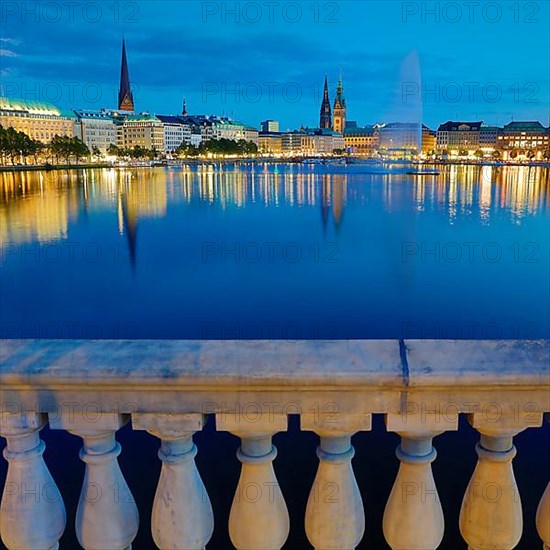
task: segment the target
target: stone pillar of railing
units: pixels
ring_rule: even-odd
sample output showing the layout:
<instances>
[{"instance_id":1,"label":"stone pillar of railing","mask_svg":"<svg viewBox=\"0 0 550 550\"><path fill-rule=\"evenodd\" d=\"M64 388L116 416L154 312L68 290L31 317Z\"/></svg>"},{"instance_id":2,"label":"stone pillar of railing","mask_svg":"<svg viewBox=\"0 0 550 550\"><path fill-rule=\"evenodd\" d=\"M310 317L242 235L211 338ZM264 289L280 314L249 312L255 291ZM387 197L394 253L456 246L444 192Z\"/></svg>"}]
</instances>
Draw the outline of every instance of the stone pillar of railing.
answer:
<instances>
[{"instance_id":1,"label":"stone pillar of railing","mask_svg":"<svg viewBox=\"0 0 550 550\"><path fill-rule=\"evenodd\" d=\"M58 414L50 418L50 426L55 429L63 429L83 439L83 446L80 452L80 457L85 464L85 475L76 514L76 533L80 544L86 550L121 550L129 548L138 531L139 521L138 511L132 495L120 469L117 458L121 451L120 445L115 439L115 433L129 420L129 416L112 412L94 413L71 412Z\"/></svg>"},{"instance_id":2,"label":"stone pillar of railing","mask_svg":"<svg viewBox=\"0 0 550 550\"><path fill-rule=\"evenodd\" d=\"M153 504L151 526L153 539L158 547L163 550L183 548L187 550L198 550L203 549L212 536L214 525L212 506L194 459L197 453L192 437L195 432L202 430L206 418L201 414L161 414L133 413L132 418L133 429L145 430L161 439L161 446L158 455L162 462L162 468Z\"/></svg>"},{"instance_id":3,"label":"stone pillar of railing","mask_svg":"<svg viewBox=\"0 0 550 550\"><path fill-rule=\"evenodd\" d=\"M476 447L478 461L463 500L459 519L461 533L471 550L493 549L498 550L510 550L516 547L522 535L523 526L521 502L512 467L512 461L517 452L513 442L513 437L528 427L537 427L542 425L542 413L516 411L503 414L500 407L494 406L468 416L472 426L480 432L480 440Z\"/></svg>"},{"instance_id":4,"label":"stone pillar of railing","mask_svg":"<svg viewBox=\"0 0 550 550\"><path fill-rule=\"evenodd\" d=\"M401 442L395 451L400 463L399 470L385 509L383 521L383 529L386 540L393 550L434 550L440 545L444 532L444 516L432 471L431 464L436 459L436 452L432 444L433 438L445 431L458 430L458 412L386 414L386 430L398 433L401 437Z\"/></svg>"},{"instance_id":5,"label":"stone pillar of railing","mask_svg":"<svg viewBox=\"0 0 550 550\"><path fill-rule=\"evenodd\" d=\"M216 414L216 426L218 431L228 431L241 438L241 445L236 455L242 464L240 477L233 500L229 520L229 532L232 543L239 550L275 550L281 548L287 539L289 531L289 517L285 501L274 472L273 465L277 452L272 442L272 437L275 433L287 430L287 416L270 412L247 415L243 413L223 413Z\"/></svg>"},{"instance_id":6,"label":"stone pillar of railing","mask_svg":"<svg viewBox=\"0 0 550 550\"><path fill-rule=\"evenodd\" d=\"M0 528L2 541L8 549L44 550L58 548L58 542L64 532L66 521L65 507L60 493L43 459L45 445L38 435L46 423L46 415L32 412L8 413L4 412L0 416L0 435L7 439L7 445L3 452L5 458L8 462L8 470L3 492L0 510Z\"/></svg>"},{"instance_id":7,"label":"stone pillar of railing","mask_svg":"<svg viewBox=\"0 0 550 550\"><path fill-rule=\"evenodd\" d=\"M543 550L550 550L550 481L546 487L537 509L536 518L536 524L538 533L543 541Z\"/></svg>"},{"instance_id":8,"label":"stone pillar of railing","mask_svg":"<svg viewBox=\"0 0 550 550\"><path fill-rule=\"evenodd\" d=\"M308 540L317 550L351 550L359 544L365 531L365 519L362 499L351 464L355 451L351 443L351 436L358 431L367 431L371 429L371 414L352 414L329 413L325 414L301 414L301 429L315 431L320 437L320 443L317 449L319 464L317 472L308 500L305 519L305 527Z\"/></svg>"}]
</instances>

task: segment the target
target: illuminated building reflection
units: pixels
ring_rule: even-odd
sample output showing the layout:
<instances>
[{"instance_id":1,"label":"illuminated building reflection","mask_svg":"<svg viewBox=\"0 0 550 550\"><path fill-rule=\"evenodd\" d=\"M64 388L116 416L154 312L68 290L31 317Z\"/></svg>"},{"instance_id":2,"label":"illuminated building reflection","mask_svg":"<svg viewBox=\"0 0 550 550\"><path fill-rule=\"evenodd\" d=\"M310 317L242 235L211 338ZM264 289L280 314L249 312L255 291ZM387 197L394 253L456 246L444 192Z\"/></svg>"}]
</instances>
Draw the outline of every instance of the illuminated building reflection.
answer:
<instances>
[{"instance_id":1,"label":"illuminated building reflection","mask_svg":"<svg viewBox=\"0 0 550 550\"><path fill-rule=\"evenodd\" d=\"M166 217L169 204L205 203L214 208L281 207L314 207L320 210L322 227L326 230L332 222L336 231L341 230L345 210L349 202L359 206L378 202L384 210L391 214L406 210L421 212L435 211L445 216L451 225L464 216L475 216L483 224L490 224L496 210L507 209L515 224L547 207L549 169L544 167L514 166L478 166L452 165L442 170L438 176L413 177L404 174L384 175L335 171L327 167L313 167L289 164L279 165L264 163L234 164L209 163L157 169L106 169L72 171L0 172L0 243L44 242L67 239L70 224L97 211L116 212L119 232L126 237L131 260L136 262L138 226L141 219Z\"/></svg>"}]
</instances>

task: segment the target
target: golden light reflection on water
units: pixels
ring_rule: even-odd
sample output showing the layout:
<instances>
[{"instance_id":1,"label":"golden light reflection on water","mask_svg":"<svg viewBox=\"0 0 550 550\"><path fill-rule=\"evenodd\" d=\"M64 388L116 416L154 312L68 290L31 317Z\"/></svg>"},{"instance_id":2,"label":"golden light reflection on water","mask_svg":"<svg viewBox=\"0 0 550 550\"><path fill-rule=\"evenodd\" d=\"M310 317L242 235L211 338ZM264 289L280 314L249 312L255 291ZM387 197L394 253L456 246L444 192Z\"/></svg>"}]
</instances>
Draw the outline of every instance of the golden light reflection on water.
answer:
<instances>
[{"instance_id":1,"label":"golden light reflection on water","mask_svg":"<svg viewBox=\"0 0 550 550\"><path fill-rule=\"evenodd\" d=\"M368 201L378 201L387 212L397 212L413 208L419 212L436 211L444 213L450 224L456 223L459 216L478 215L481 224L489 224L497 210L506 210L514 223L546 209L548 204L549 168L517 166L502 167L453 165L442 169L440 176L372 175L349 172L325 172L298 165L275 165L259 164L227 169L217 163L172 169L112 169L73 171L0 172L0 243L44 242L66 238L71 221L95 211L117 211L118 230L132 241L135 237L139 220L146 218L164 218L170 203L189 203L197 200L226 209L230 207L243 208L252 203L276 207L320 207L322 223L325 228L331 215L336 228L340 228L347 202L363 205Z\"/></svg>"}]
</instances>

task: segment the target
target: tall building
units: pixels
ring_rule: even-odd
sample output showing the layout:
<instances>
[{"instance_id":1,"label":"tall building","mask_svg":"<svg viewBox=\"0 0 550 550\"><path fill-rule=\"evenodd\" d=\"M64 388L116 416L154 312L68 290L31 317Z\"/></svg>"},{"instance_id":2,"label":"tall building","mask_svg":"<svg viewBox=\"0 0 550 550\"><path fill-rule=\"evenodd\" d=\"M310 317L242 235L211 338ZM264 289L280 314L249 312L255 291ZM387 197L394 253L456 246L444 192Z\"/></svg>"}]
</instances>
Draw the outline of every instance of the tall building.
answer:
<instances>
[{"instance_id":1,"label":"tall building","mask_svg":"<svg viewBox=\"0 0 550 550\"><path fill-rule=\"evenodd\" d=\"M133 95L131 90L126 53L125 42L123 38L122 44L122 48L121 71L119 92L118 99L118 109L125 111L134 111L134 104Z\"/></svg>"},{"instance_id":2,"label":"tall building","mask_svg":"<svg viewBox=\"0 0 550 550\"><path fill-rule=\"evenodd\" d=\"M271 132L279 132L279 122L275 120L269 119L260 123L260 132L266 133Z\"/></svg>"},{"instance_id":3,"label":"tall building","mask_svg":"<svg viewBox=\"0 0 550 550\"><path fill-rule=\"evenodd\" d=\"M498 137L499 148L504 149L511 149L539 151L546 149L550 146L550 135L545 127L539 121L513 121L503 127L502 135Z\"/></svg>"},{"instance_id":4,"label":"tall building","mask_svg":"<svg viewBox=\"0 0 550 550\"><path fill-rule=\"evenodd\" d=\"M498 138L502 133L502 128L494 126L486 126L482 125L480 128L479 141L479 146L481 150L489 151L493 151L497 146Z\"/></svg>"},{"instance_id":5,"label":"tall building","mask_svg":"<svg viewBox=\"0 0 550 550\"><path fill-rule=\"evenodd\" d=\"M366 155L372 155L378 147L379 133L378 126L352 127L348 124L344 134L345 140L345 146L348 151L353 154Z\"/></svg>"},{"instance_id":6,"label":"tall building","mask_svg":"<svg viewBox=\"0 0 550 550\"><path fill-rule=\"evenodd\" d=\"M122 130L122 142L119 142L119 146L129 149L138 146L150 150L154 149L159 152L165 152L165 133L164 124L156 115L144 114L140 115L131 115L124 118L121 126Z\"/></svg>"},{"instance_id":7,"label":"tall building","mask_svg":"<svg viewBox=\"0 0 550 550\"><path fill-rule=\"evenodd\" d=\"M393 122L382 125L379 129L379 141L378 145L380 150L384 150L387 154L400 157L404 156L421 154L422 148L422 141L424 129L429 130L420 123L409 123Z\"/></svg>"},{"instance_id":8,"label":"tall building","mask_svg":"<svg viewBox=\"0 0 550 550\"><path fill-rule=\"evenodd\" d=\"M317 154L331 154L336 150L345 150L345 140L342 134L335 132L331 129L303 128L300 133L310 138L310 140L307 144L308 147L302 151L302 153Z\"/></svg>"},{"instance_id":9,"label":"tall building","mask_svg":"<svg viewBox=\"0 0 550 550\"><path fill-rule=\"evenodd\" d=\"M183 143L187 144L191 144L191 123L184 121L183 117L177 116L156 115L156 118L162 122L164 127L164 149L166 153L171 153Z\"/></svg>"},{"instance_id":10,"label":"tall building","mask_svg":"<svg viewBox=\"0 0 550 550\"><path fill-rule=\"evenodd\" d=\"M57 135L74 137L75 114L71 111L64 111L49 103L12 99L0 96L0 125L6 128L11 127L18 131L22 131L30 137L43 143L48 143Z\"/></svg>"},{"instance_id":11,"label":"tall building","mask_svg":"<svg viewBox=\"0 0 550 550\"><path fill-rule=\"evenodd\" d=\"M327 76L325 75L323 100L320 111L320 120L319 127L322 129L332 129L332 119L328 88L328 83Z\"/></svg>"},{"instance_id":12,"label":"tall building","mask_svg":"<svg viewBox=\"0 0 550 550\"><path fill-rule=\"evenodd\" d=\"M473 122L449 121L440 125L437 131L436 144L438 150L448 151L452 153L457 153L461 151L475 152L479 148L480 138L480 129L483 121Z\"/></svg>"},{"instance_id":13,"label":"tall building","mask_svg":"<svg viewBox=\"0 0 550 550\"><path fill-rule=\"evenodd\" d=\"M183 101L182 116L186 117L187 116L188 116L187 108L186 104L186 100L184 97Z\"/></svg>"},{"instance_id":14,"label":"tall building","mask_svg":"<svg viewBox=\"0 0 550 550\"><path fill-rule=\"evenodd\" d=\"M282 153L283 149L283 134L279 132L260 132L259 137L258 144L260 152L265 153L278 154Z\"/></svg>"},{"instance_id":15,"label":"tall building","mask_svg":"<svg viewBox=\"0 0 550 550\"><path fill-rule=\"evenodd\" d=\"M336 97L334 101L333 116L333 130L343 134L346 126L346 102L343 93L343 87L342 78L340 74L338 83Z\"/></svg>"},{"instance_id":16,"label":"tall building","mask_svg":"<svg viewBox=\"0 0 550 550\"><path fill-rule=\"evenodd\" d=\"M117 141L117 130L113 118L109 112L105 110L100 111L86 110L74 110L76 117L74 130L75 136L82 140L92 152L93 147L99 149L102 153L106 153L110 145L116 145Z\"/></svg>"}]
</instances>

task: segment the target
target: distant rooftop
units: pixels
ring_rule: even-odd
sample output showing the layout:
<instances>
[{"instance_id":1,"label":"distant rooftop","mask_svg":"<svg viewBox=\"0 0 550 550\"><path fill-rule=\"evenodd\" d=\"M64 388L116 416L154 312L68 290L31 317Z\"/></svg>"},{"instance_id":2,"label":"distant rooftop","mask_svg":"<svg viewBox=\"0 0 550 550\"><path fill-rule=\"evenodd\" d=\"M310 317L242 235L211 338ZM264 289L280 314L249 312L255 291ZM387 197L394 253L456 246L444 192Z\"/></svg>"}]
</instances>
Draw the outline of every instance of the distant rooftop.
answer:
<instances>
[{"instance_id":1,"label":"distant rooftop","mask_svg":"<svg viewBox=\"0 0 550 550\"><path fill-rule=\"evenodd\" d=\"M0 97L0 109L5 111L24 112L34 115L53 116L59 116L70 117L74 116L73 111L65 111L48 102L43 102L35 101L4 97Z\"/></svg>"},{"instance_id":2,"label":"distant rooftop","mask_svg":"<svg viewBox=\"0 0 550 550\"><path fill-rule=\"evenodd\" d=\"M304 132L308 135L316 135L337 136L342 136L342 134L329 129L321 128L312 128L306 127L305 129L304 127Z\"/></svg>"},{"instance_id":3,"label":"distant rooftop","mask_svg":"<svg viewBox=\"0 0 550 550\"><path fill-rule=\"evenodd\" d=\"M125 116L125 122L128 121L159 121L158 117L152 114L144 113L140 113L142 114L134 114Z\"/></svg>"},{"instance_id":4,"label":"distant rooftop","mask_svg":"<svg viewBox=\"0 0 550 550\"><path fill-rule=\"evenodd\" d=\"M184 124L188 123L185 119L189 117L187 117L170 115L156 115L157 119L164 123L173 124Z\"/></svg>"},{"instance_id":5,"label":"distant rooftop","mask_svg":"<svg viewBox=\"0 0 550 550\"><path fill-rule=\"evenodd\" d=\"M466 121L447 121L447 122L439 126L438 131L461 131L461 126L468 127L463 129L466 131L479 131L483 122L481 121L470 122Z\"/></svg>"},{"instance_id":6,"label":"distant rooftop","mask_svg":"<svg viewBox=\"0 0 550 550\"><path fill-rule=\"evenodd\" d=\"M358 136L373 135L376 130L374 126L370 125L363 127L352 126L351 128L346 125L345 132L344 132L346 136Z\"/></svg>"},{"instance_id":7,"label":"distant rooftop","mask_svg":"<svg viewBox=\"0 0 550 550\"><path fill-rule=\"evenodd\" d=\"M504 126L504 130L511 131L509 130L518 131L531 131L535 130L544 132L546 129L540 122L536 121L513 121Z\"/></svg>"},{"instance_id":8,"label":"distant rooftop","mask_svg":"<svg viewBox=\"0 0 550 550\"><path fill-rule=\"evenodd\" d=\"M76 116L80 119L90 119L109 120L113 120L113 115L110 111L104 110L95 110L77 109L72 110Z\"/></svg>"}]
</instances>

